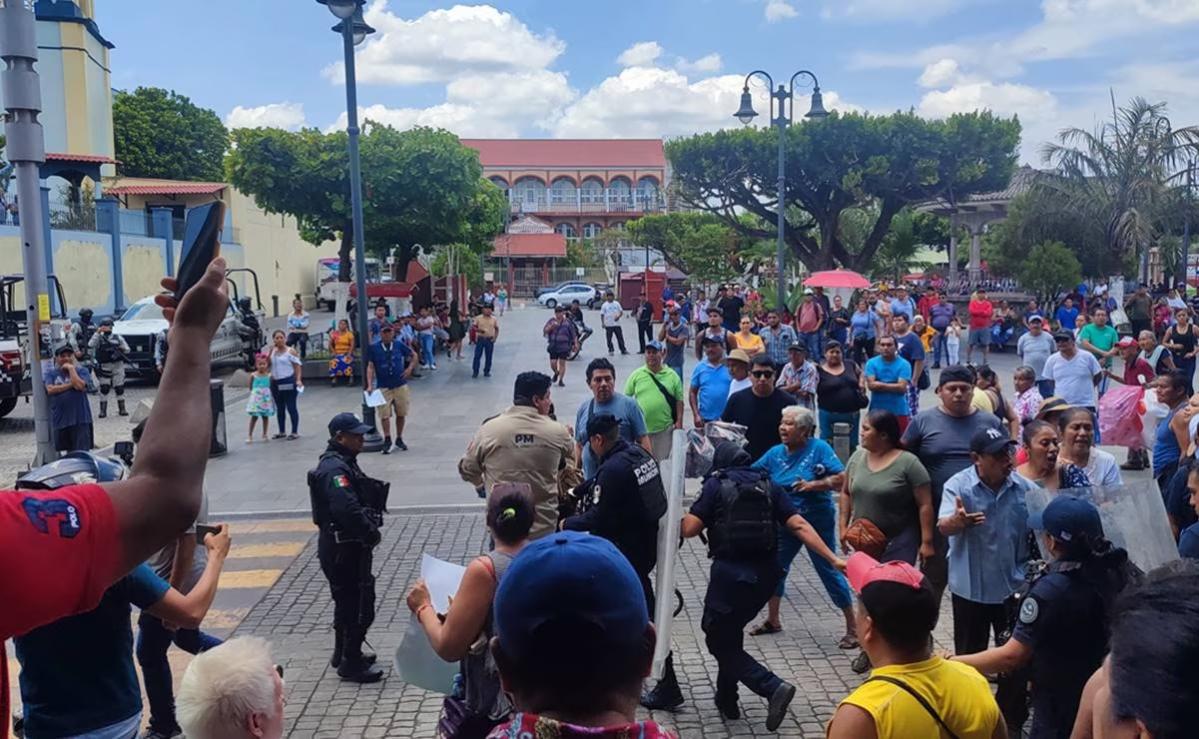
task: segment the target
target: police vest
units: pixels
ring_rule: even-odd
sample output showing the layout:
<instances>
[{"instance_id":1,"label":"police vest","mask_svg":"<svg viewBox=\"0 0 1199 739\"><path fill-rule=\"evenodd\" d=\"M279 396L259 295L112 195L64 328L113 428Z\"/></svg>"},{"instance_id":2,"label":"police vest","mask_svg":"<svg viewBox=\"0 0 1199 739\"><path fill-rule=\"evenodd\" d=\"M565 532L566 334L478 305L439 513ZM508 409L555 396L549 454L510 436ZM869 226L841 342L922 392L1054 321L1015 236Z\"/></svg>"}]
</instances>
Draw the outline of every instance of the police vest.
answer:
<instances>
[{"instance_id":1,"label":"police vest","mask_svg":"<svg viewBox=\"0 0 1199 739\"><path fill-rule=\"evenodd\" d=\"M118 341L108 336L102 336L97 344L96 353L96 360L103 364L114 363L120 360L121 354Z\"/></svg>"},{"instance_id":2,"label":"police vest","mask_svg":"<svg viewBox=\"0 0 1199 739\"><path fill-rule=\"evenodd\" d=\"M756 559L775 555L778 543L778 527L771 492L771 482L764 476L755 481L737 483L728 479L723 471L714 474L719 481L720 515L715 524L709 527L710 555L716 558L727 559Z\"/></svg>"}]
</instances>

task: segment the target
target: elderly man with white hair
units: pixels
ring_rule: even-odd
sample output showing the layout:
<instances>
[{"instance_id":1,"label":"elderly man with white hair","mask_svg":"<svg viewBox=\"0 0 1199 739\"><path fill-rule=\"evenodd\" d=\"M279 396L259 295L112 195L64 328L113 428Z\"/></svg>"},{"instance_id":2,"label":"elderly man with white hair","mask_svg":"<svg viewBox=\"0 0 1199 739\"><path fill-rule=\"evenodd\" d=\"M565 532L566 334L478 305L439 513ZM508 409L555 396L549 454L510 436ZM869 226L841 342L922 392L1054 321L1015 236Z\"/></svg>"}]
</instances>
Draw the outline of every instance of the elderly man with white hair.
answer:
<instances>
[{"instance_id":1,"label":"elderly man with white hair","mask_svg":"<svg viewBox=\"0 0 1199 739\"><path fill-rule=\"evenodd\" d=\"M834 491L840 491L844 477L844 466L826 441L814 437L816 420L812 410L796 405L783 409L779 430L781 443L771 448L754 463L753 467L767 471L772 481L786 490L798 513L813 526L827 546L836 551L836 510L833 498ZM845 577L828 561L809 549L811 561L832 601L845 617L846 632L837 645L844 649L857 648L851 591ZM778 549L779 563L783 574L775 593L768 603L767 619L751 631L751 635L772 634L782 630L779 610L787 573L803 544L795 537L780 535Z\"/></svg>"},{"instance_id":2,"label":"elderly man with white hair","mask_svg":"<svg viewBox=\"0 0 1199 739\"><path fill-rule=\"evenodd\" d=\"M272 659L268 643L264 639L249 636L235 638L201 654L192 660L185 673L176 700L177 719L187 739L281 739L284 732L284 685L281 668Z\"/></svg>"}]
</instances>

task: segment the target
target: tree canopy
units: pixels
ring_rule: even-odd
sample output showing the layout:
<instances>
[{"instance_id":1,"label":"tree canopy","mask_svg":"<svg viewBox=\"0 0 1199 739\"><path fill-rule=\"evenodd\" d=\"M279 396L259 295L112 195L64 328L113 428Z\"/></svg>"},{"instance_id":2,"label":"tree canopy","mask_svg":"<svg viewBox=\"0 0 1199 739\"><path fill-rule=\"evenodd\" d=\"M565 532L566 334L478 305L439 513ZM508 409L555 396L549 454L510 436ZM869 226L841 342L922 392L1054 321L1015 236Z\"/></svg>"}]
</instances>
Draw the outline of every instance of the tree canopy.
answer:
<instances>
[{"instance_id":1,"label":"tree canopy","mask_svg":"<svg viewBox=\"0 0 1199 739\"><path fill-rule=\"evenodd\" d=\"M451 132L421 127L403 131L369 122L360 140L363 179L365 240L369 252L385 257L394 248L400 275L406 274L407 264L420 252L442 244L461 243L483 254L505 222L507 206L501 190L484 179L476 152L462 145ZM254 197L258 206L269 212L286 213L297 218L303 238L314 244L340 237L341 279L348 280L353 236L346 133L306 129L295 132L263 128L235 130L226 165L230 183Z\"/></svg>"},{"instance_id":2,"label":"tree canopy","mask_svg":"<svg viewBox=\"0 0 1199 739\"><path fill-rule=\"evenodd\" d=\"M928 120L903 112L885 116L839 114L789 127L785 134L785 241L796 257L812 270L842 266L863 271L883 245L894 217L907 205L940 198L951 200L973 193L1005 188L1015 166L1020 134L1019 120L999 118L988 112L954 115L944 120ZM681 198L686 204L714 216L744 236L759 239L776 237L778 132L774 129L749 128L705 133L669 142L667 149ZM859 245L848 243L842 231L842 215L851 208L875 207L875 215ZM740 217L747 213L757 217L753 222Z\"/></svg>"},{"instance_id":3,"label":"tree canopy","mask_svg":"<svg viewBox=\"0 0 1199 739\"><path fill-rule=\"evenodd\" d=\"M668 263L688 275L694 280L702 283L726 281L742 273L739 251L743 239L731 228L714 215L691 211L647 215L628 222L626 226L628 237L635 243L661 252Z\"/></svg>"},{"instance_id":4,"label":"tree canopy","mask_svg":"<svg viewBox=\"0 0 1199 739\"><path fill-rule=\"evenodd\" d=\"M195 105L185 96L161 88L139 87L131 93L117 90L114 94L112 111L116 154L120 174L125 176L200 181L221 181L223 177L223 158L229 142L229 133L215 112Z\"/></svg>"},{"instance_id":5,"label":"tree canopy","mask_svg":"<svg viewBox=\"0 0 1199 739\"><path fill-rule=\"evenodd\" d=\"M1060 242L1048 241L1034 246L1023 261L1017 274L1023 286L1034 293L1041 302L1046 303L1053 300L1064 291L1077 284L1081 277L1080 265L1070 249Z\"/></svg>"}]
</instances>

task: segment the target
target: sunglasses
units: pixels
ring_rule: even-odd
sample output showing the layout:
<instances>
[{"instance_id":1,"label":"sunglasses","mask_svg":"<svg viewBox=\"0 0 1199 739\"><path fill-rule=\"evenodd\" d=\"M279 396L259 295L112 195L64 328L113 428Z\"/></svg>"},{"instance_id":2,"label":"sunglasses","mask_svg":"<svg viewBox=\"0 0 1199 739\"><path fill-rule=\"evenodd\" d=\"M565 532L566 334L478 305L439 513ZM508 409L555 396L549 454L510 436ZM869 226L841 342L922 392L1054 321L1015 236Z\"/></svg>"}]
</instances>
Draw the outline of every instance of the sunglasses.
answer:
<instances>
[{"instance_id":1,"label":"sunglasses","mask_svg":"<svg viewBox=\"0 0 1199 739\"><path fill-rule=\"evenodd\" d=\"M754 371L751 373L753 377L761 379L765 378L769 378L773 376L773 371L769 370L761 370L757 371Z\"/></svg>"}]
</instances>

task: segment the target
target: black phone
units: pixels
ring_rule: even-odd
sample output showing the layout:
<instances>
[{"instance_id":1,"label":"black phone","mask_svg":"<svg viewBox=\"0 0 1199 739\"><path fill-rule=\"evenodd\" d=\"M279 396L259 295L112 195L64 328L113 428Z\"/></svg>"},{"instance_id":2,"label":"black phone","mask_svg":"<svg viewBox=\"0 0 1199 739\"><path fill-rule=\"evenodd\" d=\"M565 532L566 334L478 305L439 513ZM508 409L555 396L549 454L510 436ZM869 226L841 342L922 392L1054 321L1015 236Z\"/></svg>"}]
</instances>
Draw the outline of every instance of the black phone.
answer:
<instances>
[{"instance_id":1,"label":"black phone","mask_svg":"<svg viewBox=\"0 0 1199 739\"><path fill-rule=\"evenodd\" d=\"M197 523L195 527L195 533L197 545L203 546L205 537L209 534L217 535L220 531L220 526L215 526Z\"/></svg>"},{"instance_id":2,"label":"black phone","mask_svg":"<svg viewBox=\"0 0 1199 739\"><path fill-rule=\"evenodd\" d=\"M177 287L174 298L179 299L202 278L212 260L219 254L220 236L224 221L225 206L223 202L216 201L188 209L186 216L185 230L179 265L176 272Z\"/></svg>"}]
</instances>

